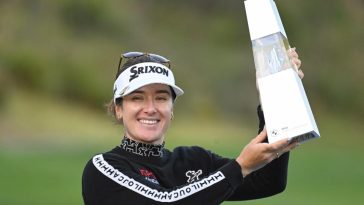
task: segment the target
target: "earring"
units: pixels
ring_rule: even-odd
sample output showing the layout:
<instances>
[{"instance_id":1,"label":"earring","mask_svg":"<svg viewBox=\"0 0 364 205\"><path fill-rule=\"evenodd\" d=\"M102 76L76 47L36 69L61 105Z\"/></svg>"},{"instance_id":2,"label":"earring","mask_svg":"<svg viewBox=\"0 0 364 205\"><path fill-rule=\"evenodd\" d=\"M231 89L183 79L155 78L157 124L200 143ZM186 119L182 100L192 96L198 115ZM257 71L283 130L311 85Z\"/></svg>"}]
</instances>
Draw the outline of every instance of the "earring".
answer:
<instances>
[{"instance_id":1,"label":"earring","mask_svg":"<svg viewBox=\"0 0 364 205\"><path fill-rule=\"evenodd\" d=\"M173 120L174 118L174 113L172 111L171 116L171 118L169 119Z\"/></svg>"}]
</instances>

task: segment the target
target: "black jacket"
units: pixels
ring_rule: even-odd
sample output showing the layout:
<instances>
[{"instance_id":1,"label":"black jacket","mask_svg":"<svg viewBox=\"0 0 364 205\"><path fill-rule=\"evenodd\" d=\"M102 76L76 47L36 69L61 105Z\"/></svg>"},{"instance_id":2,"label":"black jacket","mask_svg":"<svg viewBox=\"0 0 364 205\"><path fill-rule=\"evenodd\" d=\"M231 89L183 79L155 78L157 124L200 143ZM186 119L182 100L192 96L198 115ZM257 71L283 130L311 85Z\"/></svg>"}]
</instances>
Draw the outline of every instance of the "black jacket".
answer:
<instances>
[{"instance_id":1,"label":"black jacket","mask_svg":"<svg viewBox=\"0 0 364 205\"><path fill-rule=\"evenodd\" d=\"M94 156L87 164L83 172L82 185L83 198L86 205L102 205L135 204L139 205L162 204L219 204L227 200L245 200L266 197L279 193L285 189L287 176L288 154L283 155L266 166L243 178L239 164L233 159L221 157L200 147L177 147L172 152L166 149L162 145L156 146L140 143L124 138L121 145L108 152ZM260 107L258 107L258 114L260 121L260 131L264 125L264 119Z\"/></svg>"}]
</instances>

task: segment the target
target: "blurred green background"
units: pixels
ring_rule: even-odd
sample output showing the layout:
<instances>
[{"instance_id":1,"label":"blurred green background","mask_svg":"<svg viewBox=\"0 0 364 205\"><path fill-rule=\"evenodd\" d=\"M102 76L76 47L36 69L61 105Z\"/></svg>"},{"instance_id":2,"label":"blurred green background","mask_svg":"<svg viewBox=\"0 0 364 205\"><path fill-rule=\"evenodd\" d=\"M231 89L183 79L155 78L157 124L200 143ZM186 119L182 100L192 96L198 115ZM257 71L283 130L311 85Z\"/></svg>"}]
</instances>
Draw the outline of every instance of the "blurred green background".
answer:
<instances>
[{"instance_id":1,"label":"blurred green background","mask_svg":"<svg viewBox=\"0 0 364 205\"><path fill-rule=\"evenodd\" d=\"M119 144L122 134L122 127L115 124L105 111L104 104L111 99L113 81L120 53L128 51L145 51L160 54L170 59L179 85L185 90L185 95L178 99L175 108L175 119L168 133L166 146L171 149L179 145L200 145L225 156L236 157L249 140L256 135L257 127L256 107L258 99L255 83L255 71L243 0L103 0L54 0L0 0L0 205L37 204L82 204L81 191L81 176L84 165L93 154L106 151ZM289 170L288 187L284 193L265 199L242 202L227 202L223 204L359 204L364 190L364 162L362 150L364 113L363 73L364 0L334 0L328 1L276 0L291 46L297 47L305 74L304 83L322 138L308 142L292 152Z\"/></svg>"}]
</instances>

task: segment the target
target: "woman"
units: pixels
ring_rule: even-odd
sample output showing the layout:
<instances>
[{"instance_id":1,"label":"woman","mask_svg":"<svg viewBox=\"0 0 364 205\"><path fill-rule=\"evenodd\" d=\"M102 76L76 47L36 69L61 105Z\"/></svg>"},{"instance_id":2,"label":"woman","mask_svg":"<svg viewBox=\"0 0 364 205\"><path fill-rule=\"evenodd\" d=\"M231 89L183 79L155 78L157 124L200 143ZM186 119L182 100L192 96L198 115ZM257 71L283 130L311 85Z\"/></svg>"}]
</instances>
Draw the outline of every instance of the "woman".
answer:
<instances>
[{"instance_id":1,"label":"woman","mask_svg":"<svg viewBox=\"0 0 364 205\"><path fill-rule=\"evenodd\" d=\"M182 89L176 86L173 74L169 67L169 61L163 57L158 55L135 52L122 54L114 86L114 96L109 108L117 120L124 125L124 137L120 145L105 153L94 156L85 167L82 180L82 192L84 201L86 205L145 204L219 204L227 200L244 200L260 198L270 196L283 191L286 185L287 169L289 156L287 152L298 145L287 140L282 140L272 144L266 143L267 139L262 109L258 107L259 126L260 134L248 143L236 159L225 158L199 147L178 147L171 151L164 148L165 134L173 117L173 106L177 97L183 94ZM293 49L290 53L292 62L299 67L300 61L296 52ZM127 60L123 65L122 60Z\"/></svg>"}]
</instances>

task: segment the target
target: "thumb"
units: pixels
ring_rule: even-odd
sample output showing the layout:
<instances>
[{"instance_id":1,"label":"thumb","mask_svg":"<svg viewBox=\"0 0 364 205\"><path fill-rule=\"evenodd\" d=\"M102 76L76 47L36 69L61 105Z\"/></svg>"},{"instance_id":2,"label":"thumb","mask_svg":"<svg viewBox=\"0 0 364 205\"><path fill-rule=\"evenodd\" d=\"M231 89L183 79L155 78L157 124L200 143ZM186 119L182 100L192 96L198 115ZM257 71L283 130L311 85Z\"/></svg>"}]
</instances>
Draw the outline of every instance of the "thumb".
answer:
<instances>
[{"instance_id":1,"label":"thumb","mask_svg":"<svg viewBox=\"0 0 364 205\"><path fill-rule=\"evenodd\" d=\"M265 127L262 131L263 132L260 132L258 136L253 139L253 142L256 143L262 143L267 137L267 131Z\"/></svg>"}]
</instances>

